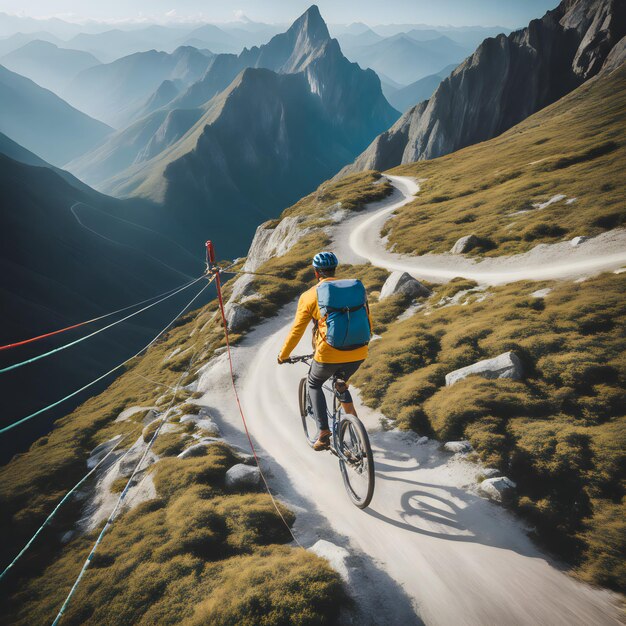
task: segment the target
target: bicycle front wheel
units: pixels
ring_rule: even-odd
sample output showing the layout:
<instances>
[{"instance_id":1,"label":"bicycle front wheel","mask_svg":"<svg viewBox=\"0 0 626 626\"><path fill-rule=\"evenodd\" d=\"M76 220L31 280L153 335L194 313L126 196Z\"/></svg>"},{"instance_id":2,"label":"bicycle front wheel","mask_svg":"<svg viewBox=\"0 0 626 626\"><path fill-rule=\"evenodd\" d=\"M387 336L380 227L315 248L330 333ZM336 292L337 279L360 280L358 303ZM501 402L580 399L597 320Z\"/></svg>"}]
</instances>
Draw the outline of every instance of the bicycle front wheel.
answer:
<instances>
[{"instance_id":1,"label":"bicycle front wheel","mask_svg":"<svg viewBox=\"0 0 626 626\"><path fill-rule=\"evenodd\" d=\"M352 502L359 508L363 509L367 507L371 501L374 492L375 472L373 456L367 433L364 426L356 416L345 414L342 418L338 434L339 452L339 463L345 488Z\"/></svg>"},{"instance_id":2,"label":"bicycle front wheel","mask_svg":"<svg viewBox=\"0 0 626 626\"><path fill-rule=\"evenodd\" d=\"M312 447L317 440L319 433L319 428L316 420L313 414L312 406L307 385L307 378L302 378L299 385L298 397L301 419L307 443Z\"/></svg>"}]
</instances>

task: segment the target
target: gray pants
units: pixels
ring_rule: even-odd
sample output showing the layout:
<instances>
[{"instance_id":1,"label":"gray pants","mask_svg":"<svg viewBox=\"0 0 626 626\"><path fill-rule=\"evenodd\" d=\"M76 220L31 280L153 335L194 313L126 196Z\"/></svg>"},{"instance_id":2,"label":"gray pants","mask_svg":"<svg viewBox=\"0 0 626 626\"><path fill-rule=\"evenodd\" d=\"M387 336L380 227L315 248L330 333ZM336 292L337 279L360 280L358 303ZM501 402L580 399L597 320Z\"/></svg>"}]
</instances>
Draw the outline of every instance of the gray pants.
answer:
<instances>
[{"instance_id":1,"label":"gray pants","mask_svg":"<svg viewBox=\"0 0 626 626\"><path fill-rule=\"evenodd\" d=\"M314 415L318 423L320 430L326 430L329 428L326 399L322 387L324 383L336 373L340 373L340 378L347 382L350 377L355 373L363 362L363 360L345 363L322 363L312 360L308 376L308 388ZM341 402L352 402L352 398L348 389L340 397Z\"/></svg>"}]
</instances>

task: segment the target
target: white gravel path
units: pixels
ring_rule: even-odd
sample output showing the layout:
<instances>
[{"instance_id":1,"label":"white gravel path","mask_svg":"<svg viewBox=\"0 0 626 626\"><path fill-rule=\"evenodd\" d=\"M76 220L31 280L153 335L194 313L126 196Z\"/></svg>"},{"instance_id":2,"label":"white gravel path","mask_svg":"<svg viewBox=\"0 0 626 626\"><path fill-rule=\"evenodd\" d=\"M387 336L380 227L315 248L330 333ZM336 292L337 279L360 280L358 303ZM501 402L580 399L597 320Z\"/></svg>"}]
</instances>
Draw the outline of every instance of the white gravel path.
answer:
<instances>
[{"instance_id":1,"label":"white gravel path","mask_svg":"<svg viewBox=\"0 0 626 626\"><path fill-rule=\"evenodd\" d=\"M456 277L462 277L474 280L482 284L497 285L526 279L535 280L561 279L595 274L602 271L618 269L626 264L626 229L615 229L589 239L574 248L569 241L552 244L540 244L527 253L509 256L486 258L479 261L473 258L454 254L432 254L417 256L397 254L389 251L380 235L382 226L396 210L410 202L419 191L419 184L411 177L387 176L396 189L393 195L340 224L334 231L333 249L343 262L356 263L367 261L391 271L398 270L407 272L416 278L444 282ZM459 237L468 233L459 231Z\"/></svg>"}]
</instances>

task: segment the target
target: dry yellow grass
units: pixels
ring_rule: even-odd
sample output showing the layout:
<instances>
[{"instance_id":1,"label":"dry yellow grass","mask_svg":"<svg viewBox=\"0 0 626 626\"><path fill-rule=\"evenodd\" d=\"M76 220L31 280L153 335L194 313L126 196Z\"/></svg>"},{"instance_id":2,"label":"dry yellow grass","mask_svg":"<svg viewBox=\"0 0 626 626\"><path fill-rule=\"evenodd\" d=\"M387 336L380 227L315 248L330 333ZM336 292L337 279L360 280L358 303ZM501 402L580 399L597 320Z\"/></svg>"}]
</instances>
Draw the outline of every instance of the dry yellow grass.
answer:
<instances>
[{"instance_id":1,"label":"dry yellow grass","mask_svg":"<svg viewBox=\"0 0 626 626\"><path fill-rule=\"evenodd\" d=\"M625 520L623 471L626 445L626 300L626 275L610 273L579 283L541 283L521 282L493 289L482 303L463 298L457 306L440 306L442 296L450 291L450 285L435 289L427 308L407 320L388 324L388 329L371 348L371 355L353 379L365 400L404 427L435 435L442 440L468 438L485 462L502 470L518 483L518 510L534 524L537 538L579 568L580 576L618 589L623 583L619 553L625 548L618 511ZM448 372L513 349L523 361L527 375L524 381L493 380L471 377L446 388L444 378ZM531 292L550 285L555 290L544 299L530 297ZM615 520L605 529L608 519Z\"/></svg>"},{"instance_id":2,"label":"dry yellow grass","mask_svg":"<svg viewBox=\"0 0 626 626\"><path fill-rule=\"evenodd\" d=\"M580 235L594 235L626 222L626 194L623 181L626 158L624 131L626 127L626 67L607 77L590 82L496 138L437 159L405 165L394 169L391 173L414 176L422 180L421 191L416 200L399 210L396 216L387 222L385 231L396 251L417 254L448 251L460 236L475 234L482 242L472 253L489 256L523 252L542 242L553 242ZM560 194L567 196L542 209L533 208L534 204L543 203Z\"/></svg>"}]
</instances>

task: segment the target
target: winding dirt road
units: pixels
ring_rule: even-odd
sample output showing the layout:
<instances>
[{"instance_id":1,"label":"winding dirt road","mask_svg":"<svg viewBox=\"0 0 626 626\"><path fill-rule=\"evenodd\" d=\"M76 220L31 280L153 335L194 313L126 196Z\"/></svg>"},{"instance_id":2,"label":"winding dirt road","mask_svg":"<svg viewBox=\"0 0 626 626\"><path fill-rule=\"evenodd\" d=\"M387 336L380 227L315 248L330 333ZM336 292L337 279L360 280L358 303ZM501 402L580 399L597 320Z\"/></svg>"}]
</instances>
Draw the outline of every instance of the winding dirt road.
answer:
<instances>
[{"instance_id":1,"label":"winding dirt road","mask_svg":"<svg viewBox=\"0 0 626 626\"><path fill-rule=\"evenodd\" d=\"M482 284L495 285L527 279L532 280L547 280L581 276L619 268L626 264L626 229L611 231L590 239L574 248L569 241L560 243L539 245L529 252L507 257L487 258L481 261L455 254L432 254L414 257L389 252L380 234L382 226L394 211L411 202L419 191L419 184L409 177L387 176L396 189L391 197L372 206L370 210L346 221L337 228L335 236L335 248L340 258L349 262L369 261L374 265L393 271L398 270L407 272L416 278L437 281L446 281L458 276L474 280ZM459 232L459 237L469 233Z\"/></svg>"},{"instance_id":2,"label":"winding dirt road","mask_svg":"<svg viewBox=\"0 0 626 626\"><path fill-rule=\"evenodd\" d=\"M376 490L370 507L362 512L351 504L344 490L336 459L328 453L314 453L305 442L298 413L296 389L307 368L299 365L277 365L275 360L296 310L294 303L252 331L234 351L237 384L253 438L263 457L273 490L297 512L295 533L306 548L322 537L346 549L355 559L347 561L348 582L363 611L358 623L494 626L540 625L595 626L621 623L616 597L610 592L591 588L572 579L533 545L519 521L502 508L476 495L477 466L441 450L436 441L418 445L414 434L381 431L377 414L362 409L361 416L370 431L376 462ZM350 243L355 252L389 269L406 269L417 276L424 276L420 260L403 259L401 266L372 238L385 217L413 195L415 182L393 177L393 182L403 195L377 205L375 212L361 217ZM218 356L203 370L198 388L204 394L200 402L210 407L226 438L246 448L241 421L232 397L225 355ZM310 338L306 335L295 354L309 352ZM562 271L554 266L552 277ZM476 276L457 271L453 275Z\"/></svg>"}]
</instances>

